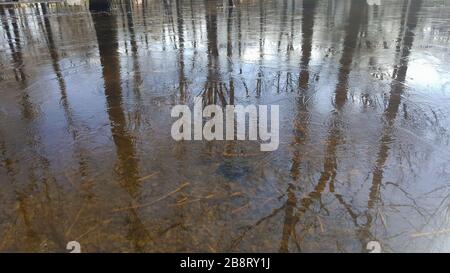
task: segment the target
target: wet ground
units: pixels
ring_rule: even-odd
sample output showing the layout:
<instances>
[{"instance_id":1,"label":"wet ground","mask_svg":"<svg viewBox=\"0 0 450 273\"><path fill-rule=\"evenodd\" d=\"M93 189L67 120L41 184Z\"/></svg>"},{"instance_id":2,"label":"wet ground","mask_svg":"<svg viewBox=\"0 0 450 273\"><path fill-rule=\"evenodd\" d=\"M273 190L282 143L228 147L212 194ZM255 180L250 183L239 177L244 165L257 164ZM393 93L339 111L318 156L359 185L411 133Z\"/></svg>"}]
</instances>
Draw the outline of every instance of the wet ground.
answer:
<instances>
[{"instance_id":1,"label":"wet ground","mask_svg":"<svg viewBox=\"0 0 450 273\"><path fill-rule=\"evenodd\" d=\"M0 5L0 251L64 252L68 241L81 242L83 252L186 252L365 252L368 241L379 241L383 251L450 251L450 54L450 0L382 0L379 5L369 5L363 0L315 0L244 1L183 0L113 2L110 13L90 11L88 3L71 0L63 3ZM280 147L275 152L261 152L257 141L176 142L170 137L171 109L176 104L189 104L200 94L209 104L280 104Z\"/></svg>"}]
</instances>

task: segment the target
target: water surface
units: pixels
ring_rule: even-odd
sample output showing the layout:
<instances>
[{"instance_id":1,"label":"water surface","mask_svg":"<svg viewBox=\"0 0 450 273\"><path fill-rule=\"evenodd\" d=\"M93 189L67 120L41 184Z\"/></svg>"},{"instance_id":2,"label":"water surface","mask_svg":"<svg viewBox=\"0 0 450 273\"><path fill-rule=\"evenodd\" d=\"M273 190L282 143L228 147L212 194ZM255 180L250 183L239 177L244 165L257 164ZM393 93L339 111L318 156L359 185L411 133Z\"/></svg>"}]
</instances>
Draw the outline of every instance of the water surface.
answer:
<instances>
[{"instance_id":1,"label":"water surface","mask_svg":"<svg viewBox=\"0 0 450 273\"><path fill-rule=\"evenodd\" d=\"M0 251L65 252L67 241L80 241L83 252L364 252L369 241L378 241L386 252L421 251L450 251L450 151L449 147L450 111L450 1L383 0L380 5L369 5L363 0L303 0L255 1L173 0L113 1L110 12L90 11L88 2L72 0L62 3L42 3L0 6ZM176 142L170 137L171 109L176 104L192 104L195 96L202 96L208 104L280 104L280 147L275 152L261 152L257 141Z\"/></svg>"}]
</instances>

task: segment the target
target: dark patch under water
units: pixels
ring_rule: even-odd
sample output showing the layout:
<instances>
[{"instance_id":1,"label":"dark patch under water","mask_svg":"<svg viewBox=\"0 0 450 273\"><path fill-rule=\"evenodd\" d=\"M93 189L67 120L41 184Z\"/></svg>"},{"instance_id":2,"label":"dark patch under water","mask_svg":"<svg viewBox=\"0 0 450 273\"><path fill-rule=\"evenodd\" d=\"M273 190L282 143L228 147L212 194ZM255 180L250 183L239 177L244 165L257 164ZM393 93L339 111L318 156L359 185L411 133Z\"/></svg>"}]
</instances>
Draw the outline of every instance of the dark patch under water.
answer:
<instances>
[{"instance_id":1,"label":"dark patch under water","mask_svg":"<svg viewBox=\"0 0 450 273\"><path fill-rule=\"evenodd\" d=\"M103 0L91 1L68 0L64 3L0 4L0 251L65 251L67 242L77 240L85 252L251 252L367 252L367 242L378 241L385 252L422 251L450 251L450 225L448 214L450 190L450 44L450 1L382 0L377 6L362 0L234 0L231 6L228 1L202 0L124 0L107 3L108 12L103 12ZM174 141L170 134L172 122L171 109L176 104L192 104L195 96L200 96L209 104L278 104L280 108L280 146L275 152L261 152L259 144L251 141Z\"/></svg>"},{"instance_id":2,"label":"dark patch under water","mask_svg":"<svg viewBox=\"0 0 450 273\"><path fill-rule=\"evenodd\" d=\"M237 161L232 161L226 160L225 162L219 165L216 172L220 175L230 180L231 180L235 181L243 178L248 175L250 171L250 167L242 164L246 164L245 163Z\"/></svg>"}]
</instances>

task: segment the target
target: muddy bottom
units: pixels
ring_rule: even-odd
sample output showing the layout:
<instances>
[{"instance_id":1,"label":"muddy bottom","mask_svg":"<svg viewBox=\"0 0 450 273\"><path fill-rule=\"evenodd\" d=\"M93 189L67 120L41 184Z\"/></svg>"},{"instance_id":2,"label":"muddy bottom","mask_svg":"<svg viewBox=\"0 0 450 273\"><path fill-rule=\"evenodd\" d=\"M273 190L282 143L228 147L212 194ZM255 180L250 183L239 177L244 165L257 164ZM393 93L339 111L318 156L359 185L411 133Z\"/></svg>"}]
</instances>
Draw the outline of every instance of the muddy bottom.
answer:
<instances>
[{"instance_id":1,"label":"muddy bottom","mask_svg":"<svg viewBox=\"0 0 450 273\"><path fill-rule=\"evenodd\" d=\"M101 3L70 0L60 3L0 4L0 252L65 252L68 241L79 241L83 252L367 252L367 243L377 241L384 252L450 252L450 54L450 1L392 0L371 1L353 0L285 0L273 1L157 0L112 1L109 12L103 12ZM181 104L191 105L199 95L205 104L230 105L280 105L279 148L268 153L260 150L260 141L174 141L171 136L171 107Z\"/></svg>"}]
</instances>

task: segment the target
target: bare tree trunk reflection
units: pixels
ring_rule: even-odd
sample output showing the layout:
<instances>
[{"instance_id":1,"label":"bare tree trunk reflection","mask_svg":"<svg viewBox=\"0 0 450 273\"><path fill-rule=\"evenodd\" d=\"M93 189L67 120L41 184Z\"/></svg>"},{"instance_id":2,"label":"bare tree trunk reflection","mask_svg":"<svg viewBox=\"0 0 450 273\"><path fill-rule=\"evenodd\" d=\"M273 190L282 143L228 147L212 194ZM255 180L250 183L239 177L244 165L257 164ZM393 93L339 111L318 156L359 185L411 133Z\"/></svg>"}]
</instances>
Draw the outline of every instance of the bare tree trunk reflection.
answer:
<instances>
[{"instance_id":1,"label":"bare tree trunk reflection","mask_svg":"<svg viewBox=\"0 0 450 273\"><path fill-rule=\"evenodd\" d=\"M133 200L139 198L141 184L139 178L138 160L132 138L127 129L126 119L123 107L120 68L120 64L118 52L118 42L116 26L116 20L113 15L97 14L93 14L92 17L97 38L103 74L105 94L107 105L107 113L110 121L111 131L116 150L118 161L117 171L120 178L120 184L130 195ZM136 210L132 209L128 215L129 221L128 239L133 242L134 251L143 251L146 243L150 238L145 226L141 221Z\"/></svg>"},{"instance_id":2,"label":"bare tree trunk reflection","mask_svg":"<svg viewBox=\"0 0 450 273\"><path fill-rule=\"evenodd\" d=\"M364 14L365 4L358 0L352 0L351 5L349 21L346 29L344 41L344 49L341 57L338 80L335 93L337 102L335 106L336 110L333 114L326 143L324 163L323 170L313 191L300 200L297 215L293 216L289 216L290 221L285 221L287 227L283 233L283 239L281 244L280 251L287 251L289 239L291 235L295 235L295 227L301 216L307 211L314 201L320 200L322 194L328 183L331 192L334 192L334 182L337 172L337 148L342 142L342 135L340 121L341 116L340 111L347 99L346 91L347 93L348 78L358 35ZM295 203L291 199L290 203Z\"/></svg>"},{"instance_id":3,"label":"bare tree trunk reflection","mask_svg":"<svg viewBox=\"0 0 450 273\"><path fill-rule=\"evenodd\" d=\"M138 47L136 39L135 28L133 16L133 12L131 4L131 0L126 0L125 5L127 20L128 31L130 34L130 41L133 60L134 83L133 86L134 86L133 90L137 98L138 103L141 101L140 96L140 90L139 86L140 86L142 82L142 78L140 68L138 57Z\"/></svg>"},{"instance_id":4,"label":"bare tree trunk reflection","mask_svg":"<svg viewBox=\"0 0 450 273\"><path fill-rule=\"evenodd\" d=\"M233 69L232 70L233 61L232 56L233 58L233 42L232 37L233 15L233 11L234 5L232 0L230 0L229 3L228 9L227 26L227 48L228 66L229 88L229 104L234 105L234 90Z\"/></svg>"},{"instance_id":5,"label":"bare tree trunk reflection","mask_svg":"<svg viewBox=\"0 0 450 273\"><path fill-rule=\"evenodd\" d=\"M302 53L301 57L300 66L301 71L299 77L299 91L306 91L308 87L309 77L309 63L311 58L312 48L313 31L314 23L314 18L317 1L315 0L303 0L303 5L302 28Z\"/></svg>"},{"instance_id":6,"label":"bare tree trunk reflection","mask_svg":"<svg viewBox=\"0 0 450 273\"><path fill-rule=\"evenodd\" d=\"M23 69L23 63L22 58L20 41L20 37L15 34L13 39L10 27L9 26L7 17L6 12L3 5L0 5L0 16L4 19L0 21L2 21L2 25L7 37L7 42L11 53L14 66L14 72L16 81L21 82L26 81L26 76ZM14 9L10 9L11 11L11 15L14 16ZM18 41L17 47L17 51L13 40L17 43ZM18 34L17 30L13 31ZM14 17L12 20L16 20ZM17 27L17 24L14 25Z\"/></svg>"},{"instance_id":7,"label":"bare tree trunk reflection","mask_svg":"<svg viewBox=\"0 0 450 273\"><path fill-rule=\"evenodd\" d=\"M175 35L175 26L173 20L172 1L173 0L163 0L163 5L165 12L166 17L167 17L171 28L169 32L169 33L172 32L172 37L171 37L173 44L173 48L176 49L177 49L177 41ZM164 33L164 39L166 35Z\"/></svg>"},{"instance_id":8,"label":"bare tree trunk reflection","mask_svg":"<svg viewBox=\"0 0 450 273\"><path fill-rule=\"evenodd\" d=\"M193 38L193 46L196 50L197 48L197 31L195 21L194 13L193 0L190 0L190 6L191 20L193 35L192 40Z\"/></svg>"},{"instance_id":9,"label":"bare tree trunk reflection","mask_svg":"<svg viewBox=\"0 0 450 273\"><path fill-rule=\"evenodd\" d=\"M136 155L132 139L127 130L126 126L126 122L122 99L122 93L120 69L118 50L118 46L115 17L111 15L93 14L94 27L96 31L101 62L102 66L105 89L105 93L107 104L107 111L111 126L111 131L116 148L120 166L120 174L124 185L128 190L132 196L136 196L139 186L137 179L138 172Z\"/></svg>"},{"instance_id":10,"label":"bare tree trunk reflection","mask_svg":"<svg viewBox=\"0 0 450 273\"><path fill-rule=\"evenodd\" d=\"M259 8L260 13L259 16L260 20L259 25L260 29L259 34L259 54L257 79L256 88L256 97L260 97L262 90L262 86L264 78L263 68L264 50L265 37L264 33L265 23L265 15L264 8L263 3L264 5L264 0L260 0L262 1L259 1Z\"/></svg>"},{"instance_id":11,"label":"bare tree trunk reflection","mask_svg":"<svg viewBox=\"0 0 450 273\"><path fill-rule=\"evenodd\" d=\"M21 40L21 36L18 24L17 23L18 18L16 17L16 13L13 6L8 8L8 10L10 15L12 28L12 34L7 21L2 20L3 26L7 34L8 42L11 52L14 67L14 71L16 80L20 83L23 90L21 97L22 109L22 113L24 118L28 120L34 118L36 114L35 106L30 102L29 95L25 89L27 83L27 79L25 71L25 66L23 58ZM6 13L3 6L0 6L0 11L1 15L6 17Z\"/></svg>"},{"instance_id":12,"label":"bare tree trunk reflection","mask_svg":"<svg viewBox=\"0 0 450 273\"><path fill-rule=\"evenodd\" d=\"M306 92L309 81L309 64L311 56L314 21L316 2L315 0L304 0L303 3L302 30L302 52L300 68L300 72L299 89ZM308 103L310 100L304 92L298 99L298 114L294 126L295 130L294 145L300 145L304 143L307 133L306 123L308 122ZM291 176L295 182L299 177L299 170L301 162L300 151L296 150L295 149L292 161L291 172Z\"/></svg>"},{"instance_id":13,"label":"bare tree trunk reflection","mask_svg":"<svg viewBox=\"0 0 450 273\"><path fill-rule=\"evenodd\" d=\"M362 250L364 251L368 240L379 240L370 232L377 212L372 211L380 198L380 192L383 176L383 170L389 154L390 145L394 128L394 124L401 102L401 97L404 91L404 85L408 68L409 57L413 44L415 34L414 33L417 25L418 13L421 7L421 0L408 0L409 6L403 5L402 16L399 33L399 43L396 49L396 59L397 63L393 65L399 69L394 73L388 105L384 112L382 121L384 126L383 127L382 134L379 141L380 145L372 175L372 180L367 207L367 211L359 214L353 211L350 206L346 203L341 195L336 194L338 201L344 206L358 228L357 232L357 236L361 243ZM360 225L357 219L361 216L365 216L365 223Z\"/></svg>"},{"instance_id":14,"label":"bare tree trunk reflection","mask_svg":"<svg viewBox=\"0 0 450 273\"><path fill-rule=\"evenodd\" d=\"M308 135L309 113L309 101L302 92L302 97L297 99L298 111L294 123L294 139L292 144L296 147L293 153L290 174L293 182L297 182L300 176L300 168L302 161L300 148L305 142ZM312 47L312 39L314 23L316 1L312 0L304 0L303 3L302 28L302 33L303 37L302 42L302 60L300 69L301 73L305 71L309 76L308 67L310 59ZM287 192L288 199L287 199L285 207L285 220L283 224L283 231L279 251L282 252L289 252L289 243L291 235L295 235L295 226L299 219L295 212L295 208L297 207L297 199L295 195L295 184L289 184ZM298 251L301 251L301 248L296 239L295 241ZM308 85L308 79L306 79L305 85ZM303 83L299 82L299 87Z\"/></svg>"},{"instance_id":15,"label":"bare tree trunk reflection","mask_svg":"<svg viewBox=\"0 0 450 273\"><path fill-rule=\"evenodd\" d=\"M186 94L187 84L185 73L184 50L184 45L185 41L184 34L184 22L183 15L182 4L180 0L176 0L177 22L177 28L179 44L178 54L179 72L179 80L180 98L181 102L185 102L186 98Z\"/></svg>"},{"instance_id":16,"label":"bare tree trunk reflection","mask_svg":"<svg viewBox=\"0 0 450 273\"><path fill-rule=\"evenodd\" d=\"M20 118L23 122L23 128L18 130L23 130L23 150L18 158L23 161L27 169L25 184L17 184L13 186L16 202L14 211L17 215L17 225L23 227L25 235L20 240L19 244L22 243L25 247L25 251L41 251L43 238L52 243L56 249L60 250L64 249L65 238L61 228L56 225L59 221L56 203L57 201L53 193L59 190L52 168L50 160L47 156L44 145L41 142L41 138L37 112L36 107L32 102L27 91L28 83L25 76L24 69L25 64L23 60L22 52L21 25L19 24L23 19L19 7L11 7L8 12L12 17L12 25L14 37L14 42L10 46L13 55L12 59L15 64L19 65L18 71L21 76L15 79L19 81L21 90L20 98L21 114ZM14 166L7 158L6 165L11 179L14 180L16 175ZM6 154L6 143L2 143L1 150ZM11 34L7 34L8 38L13 38ZM9 32L9 26L5 31ZM22 142L22 138L17 140ZM6 15L4 11L2 15Z\"/></svg>"},{"instance_id":17,"label":"bare tree trunk reflection","mask_svg":"<svg viewBox=\"0 0 450 273\"><path fill-rule=\"evenodd\" d=\"M352 62L353 62L353 55L357 45L358 36L362 22L365 18L367 13L367 7L365 1L356 1L352 0L350 9L349 20L347 24L344 41L343 48L343 52L340 61L340 67L338 73L338 82L335 93L335 104L336 110L340 111L344 105L347 100L348 82L348 78L350 74Z\"/></svg>"},{"instance_id":18,"label":"bare tree trunk reflection","mask_svg":"<svg viewBox=\"0 0 450 273\"><path fill-rule=\"evenodd\" d=\"M227 101L225 97L225 87L221 82L218 70L219 70L219 59L218 61L219 53L218 48L217 25L217 0L205 0L206 18L207 44L208 55L207 57L208 61L207 65L208 71L205 87L203 94L204 105L219 103L219 99L222 105L226 105Z\"/></svg>"},{"instance_id":19,"label":"bare tree trunk reflection","mask_svg":"<svg viewBox=\"0 0 450 273\"><path fill-rule=\"evenodd\" d=\"M61 95L61 103L63 107L68 127L69 133L72 137L73 141L75 141L77 148L76 148L79 159L79 169L80 173L83 178L87 176L87 160L78 146L77 141L79 134L73 117L72 110L69 103L67 95L66 84L59 63L59 56L58 52L53 36L53 31L48 17L48 13L46 3L41 3L41 8L43 13L43 17L46 36L50 55L52 62L53 69L56 75Z\"/></svg>"},{"instance_id":20,"label":"bare tree trunk reflection","mask_svg":"<svg viewBox=\"0 0 450 273\"><path fill-rule=\"evenodd\" d=\"M277 50L279 53L281 50L281 45L283 37L284 33L285 35L285 30L287 22L287 13L288 5L287 0L283 0L282 7L282 11L280 21L280 31L278 39L278 43Z\"/></svg>"},{"instance_id":21,"label":"bare tree trunk reflection","mask_svg":"<svg viewBox=\"0 0 450 273\"><path fill-rule=\"evenodd\" d=\"M398 57L398 63L393 66L398 68L394 73L388 104L383 116L383 132L379 141L380 145L377 160L373 172L372 186L370 190L370 196L367 207L372 208L380 196L380 190L382 182L384 166L388 158L389 150L389 145L392 141L392 136L394 128L394 125L400 105L405 86L405 83L411 51L413 45L418 18L418 13L421 7L422 1L420 0L410 0L405 30L401 29L403 36L401 39L401 46L396 49L400 54Z\"/></svg>"}]
</instances>

